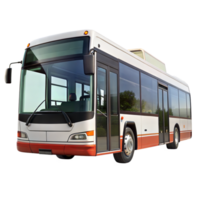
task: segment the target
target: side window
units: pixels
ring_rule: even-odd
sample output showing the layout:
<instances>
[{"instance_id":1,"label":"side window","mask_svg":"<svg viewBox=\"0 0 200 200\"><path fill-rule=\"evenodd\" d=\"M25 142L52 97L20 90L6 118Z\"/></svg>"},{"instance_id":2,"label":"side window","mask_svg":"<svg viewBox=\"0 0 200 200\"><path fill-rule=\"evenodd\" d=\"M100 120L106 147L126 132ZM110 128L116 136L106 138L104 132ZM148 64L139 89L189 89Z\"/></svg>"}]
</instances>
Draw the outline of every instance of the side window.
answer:
<instances>
[{"instance_id":1,"label":"side window","mask_svg":"<svg viewBox=\"0 0 200 200\"><path fill-rule=\"evenodd\" d=\"M187 118L191 118L191 107L190 96L191 95L187 94Z\"/></svg>"},{"instance_id":2,"label":"side window","mask_svg":"<svg viewBox=\"0 0 200 200\"><path fill-rule=\"evenodd\" d=\"M168 88L169 94L169 115L174 116L180 117L179 116L179 104L178 89L177 89L173 87L169 86Z\"/></svg>"},{"instance_id":3,"label":"side window","mask_svg":"<svg viewBox=\"0 0 200 200\"><path fill-rule=\"evenodd\" d=\"M66 102L67 100L67 92L68 94L67 89L68 89L67 86L67 80L65 79L52 76L51 77L51 104L52 106L61 105L62 102Z\"/></svg>"},{"instance_id":4,"label":"side window","mask_svg":"<svg viewBox=\"0 0 200 200\"><path fill-rule=\"evenodd\" d=\"M80 83L76 83L76 101L80 101L80 97L82 96L82 84Z\"/></svg>"},{"instance_id":5,"label":"side window","mask_svg":"<svg viewBox=\"0 0 200 200\"><path fill-rule=\"evenodd\" d=\"M140 96L139 77L139 71L136 70L129 67L125 65L120 63L120 103L120 107L121 111L127 111L136 112L140 112Z\"/></svg>"},{"instance_id":6,"label":"side window","mask_svg":"<svg viewBox=\"0 0 200 200\"><path fill-rule=\"evenodd\" d=\"M186 98L186 93L182 91L179 90L179 98L180 112L180 117L185 117L186 119L187 115L187 110L186 105L187 107Z\"/></svg>"},{"instance_id":7,"label":"side window","mask_svg":"<svg viewBox=\"0 0 200 200\"><path fill-rule=\"evenodd\" d=\"M77 96L76 101L80 101L81 99L80 98L85 96L88 95L86 96L90 95L90 86L82 83L76 83L76 98Z\"/></svg>"},{"instance_id":8,"label":"side window","mask_svg":"<svg viewBox=\"0 0 200 200\"><path fill-rule=\"evenodd\" d=\"M149 76L142 73L141 74L141 86L142 104L142 113L157 114L158 112L157 108L158 108L157 90L157 80Z\"/></svg>"},{"instance_id":9,"label":"side window","mask_svg":"<svg viewBox=\"0 0 200 200\"><path fill-rule=\"evenodd\" d=\"M90 93L90 86L89 85L85 85L84 83L84 95L89 95Z\"/></svg>"}]
</instances>

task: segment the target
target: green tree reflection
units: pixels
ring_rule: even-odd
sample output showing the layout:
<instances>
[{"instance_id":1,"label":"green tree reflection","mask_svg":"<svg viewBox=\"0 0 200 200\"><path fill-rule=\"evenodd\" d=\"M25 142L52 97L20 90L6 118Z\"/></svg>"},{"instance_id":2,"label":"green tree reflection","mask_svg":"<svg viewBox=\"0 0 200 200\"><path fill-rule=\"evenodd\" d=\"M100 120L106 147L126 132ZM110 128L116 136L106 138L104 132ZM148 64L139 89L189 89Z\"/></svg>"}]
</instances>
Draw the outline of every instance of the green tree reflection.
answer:
<instances>
[{"instance_id":1,"label":"green tree reflection","mask_svg":"<svg viewBox=\"0 0 200 200\"><path fill-rule=\"evenodd\" d=\"M124 111L140 112L140 101L141 100L137 99L136 100L135 93L131 91L126 90L128 91L121 92L120 95L120 109Z\"/></svg>"}]
</instances>

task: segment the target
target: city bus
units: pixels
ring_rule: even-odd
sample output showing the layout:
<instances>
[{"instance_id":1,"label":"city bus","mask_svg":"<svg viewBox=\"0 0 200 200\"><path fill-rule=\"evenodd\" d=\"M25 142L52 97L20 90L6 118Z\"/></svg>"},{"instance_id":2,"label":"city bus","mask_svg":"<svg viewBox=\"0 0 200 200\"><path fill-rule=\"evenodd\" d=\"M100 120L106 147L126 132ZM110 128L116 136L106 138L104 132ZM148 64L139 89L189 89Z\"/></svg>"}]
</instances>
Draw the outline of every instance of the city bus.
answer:
<instances>
[{"instance_id":1,"label":"city bus","mask_svg":"<svg viewBox=\"0 0 200 200\"><path fill-rule=\"evenodd\" d=\"M5 74L6 83L11 83L12 64L21 63L21 70L19 100L19 108L17 142L17 149L21 152L57 155L59 159L72 159L75 155L82 156L95 156L113 154L115 160L120 163L126 163L130 162L136 150L162 145L166 144L167 149L177 149L180 141L190 139L192 135L191 98L189 87L184 81L168 74L164 63L142 49L125 49L93 30L81 30L44 37L33 41L28 44L22 61L11 63Z\"/></svg>"}]
</instances>

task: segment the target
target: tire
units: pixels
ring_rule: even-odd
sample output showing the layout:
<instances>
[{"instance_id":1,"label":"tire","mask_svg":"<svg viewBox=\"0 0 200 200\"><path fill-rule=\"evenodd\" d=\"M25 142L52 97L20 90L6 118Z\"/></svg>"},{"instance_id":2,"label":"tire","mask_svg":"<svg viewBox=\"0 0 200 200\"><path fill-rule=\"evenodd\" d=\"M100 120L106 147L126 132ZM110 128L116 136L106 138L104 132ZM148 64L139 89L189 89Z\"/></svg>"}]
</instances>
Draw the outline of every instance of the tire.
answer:
<instances>
[{"instance_id":1,"label":"tire","mask_svg":"<svg viewBox=\"0 0 200 200\"><path fill-rule=\"evenodd\" d=\"M135 139L132 129L128 127L126 127L124 141L124 149L123 151L119 153L113 154L115 161L119 163L126 163L130 162L134 154L135 146Z\"/></svg>"},{"instance_id":2,"label":"tire","mask_svg":"<svg viewBox=\"0 0 200 200\"><path fill-rule=\"evenodd\" d=\"M170 143L166 145L168 149L177 149L179 144L179 131L177 127L175 127L174 130L174 138L173 143Z\"/></svg>"},{"instance_id":3,"label":"tire","mask_svg":"<svg viewBox=\"0 0 200 200\"><path fill-rule=\"evenodd\" d=\"M71 159L75 156L73 155L56 155L58 158L63 159Z\"/></svg>"}]
</instances>

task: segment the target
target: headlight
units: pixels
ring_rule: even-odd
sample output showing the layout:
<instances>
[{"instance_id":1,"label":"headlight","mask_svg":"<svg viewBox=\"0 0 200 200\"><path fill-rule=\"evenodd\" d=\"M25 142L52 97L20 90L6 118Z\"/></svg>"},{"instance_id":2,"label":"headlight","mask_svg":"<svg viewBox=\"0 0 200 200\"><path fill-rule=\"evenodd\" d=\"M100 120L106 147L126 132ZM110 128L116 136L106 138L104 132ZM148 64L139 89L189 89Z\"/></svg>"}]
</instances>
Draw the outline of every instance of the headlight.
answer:
<instances>
[{"instance_id":1,"label":"headlight","mask_svg":"<svg viewBox=\"0 0 200 200\"><path fill-rule=\"evenodd\" d=\"M70 139L73 140L86 140L87 138L86 134L84 133L82 134L76 134L72 135Z\"/></svg>"},{"instance_id":2,"label":"headlight","mask_svg":"<svg viewBox=\"0 0 200 200\"><path fill-rule=\"evenodd\" d=\"M70 135L68 141L66 142L70 142L74 143L78 142L80 143L93 142L94 140L94 131L92 130L93 131L88 131L80 133L74 133Z\"/></svg>"}]
</instances>

